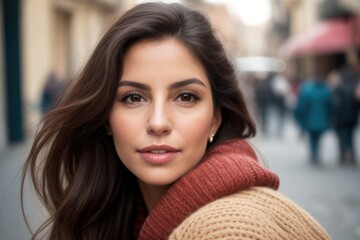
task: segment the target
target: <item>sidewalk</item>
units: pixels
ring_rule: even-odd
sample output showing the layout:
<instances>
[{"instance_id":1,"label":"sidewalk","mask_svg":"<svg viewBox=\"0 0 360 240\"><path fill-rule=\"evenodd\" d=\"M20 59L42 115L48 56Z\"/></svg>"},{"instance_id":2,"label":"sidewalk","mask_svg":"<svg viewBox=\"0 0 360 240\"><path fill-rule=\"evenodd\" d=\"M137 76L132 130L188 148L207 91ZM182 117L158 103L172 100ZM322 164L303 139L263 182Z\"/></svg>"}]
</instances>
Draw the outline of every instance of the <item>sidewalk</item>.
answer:
<instances>
[{"instance_id":1,"label":"sidewalk","mask_svg":"<svg viewBox=\"0 0 360 240\"><path fill-rule=\"evenodd\" d=\"M27 155L29 147L27 142L17 144L4 149L0 149L0 240L21 240L29 239L31 237L23 219L21 208L20 195L20 190L21 168Z\"/></svg>"}]
</instances>

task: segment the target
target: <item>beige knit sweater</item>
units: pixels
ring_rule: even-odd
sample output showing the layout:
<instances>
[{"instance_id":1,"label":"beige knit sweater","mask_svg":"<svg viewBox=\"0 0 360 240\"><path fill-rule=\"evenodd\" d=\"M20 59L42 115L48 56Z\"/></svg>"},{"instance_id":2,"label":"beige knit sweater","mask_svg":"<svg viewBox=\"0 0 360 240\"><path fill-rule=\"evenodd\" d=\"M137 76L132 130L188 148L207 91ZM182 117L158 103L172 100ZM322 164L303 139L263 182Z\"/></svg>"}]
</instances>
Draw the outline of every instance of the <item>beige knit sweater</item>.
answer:
<instances>
[{"instance_id":1,"label":"beige knit sweater","mask_svg":"<svg viewBox=\"0 0 360 240\"><path fill-rule=\"evenodd\" d=\"M252 187L252 188L224 197L206 205L199 209L188 217L173 231L169 238L171 240L214 240L218 239L225 240L235 239L254 240L323 240L330 239L326 232L315 219L282 194L269 188L261 187Z\"/></svg>"}]
</instances>

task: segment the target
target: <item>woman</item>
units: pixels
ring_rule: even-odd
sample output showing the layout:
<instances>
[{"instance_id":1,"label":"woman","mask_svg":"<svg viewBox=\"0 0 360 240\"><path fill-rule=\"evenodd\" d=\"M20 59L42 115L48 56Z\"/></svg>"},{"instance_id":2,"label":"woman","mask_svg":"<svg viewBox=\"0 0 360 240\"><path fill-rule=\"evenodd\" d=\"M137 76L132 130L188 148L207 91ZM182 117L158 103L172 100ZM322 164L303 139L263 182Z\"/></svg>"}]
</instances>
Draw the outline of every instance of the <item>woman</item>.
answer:
<instances>
[{"instance_id":1,"label":"woman","mask_svg":"<svg viewBox=\"0 0 360 240\"><path fill-rule=\"evenodd\" d=\"M50 213L50 218L33 237L49 229L48 239L223 239L236 238L247 239L255 236L289 239L329 239L322 227L306 213L274 190L278 188L278 179L275 174L259 165L254 152L244 139L254 136L256 129L245 105L243 97L237 86L235 71L220 42L215 36L207 19L200 13L177 4L149 3L136 6L124 14L109 30L101 40L79 77L67 90L55 108L46 115L36 137L25 167L30 172L37 191ZM42 168L38 168L40 161Z\"/></svg>"}]
</instances>

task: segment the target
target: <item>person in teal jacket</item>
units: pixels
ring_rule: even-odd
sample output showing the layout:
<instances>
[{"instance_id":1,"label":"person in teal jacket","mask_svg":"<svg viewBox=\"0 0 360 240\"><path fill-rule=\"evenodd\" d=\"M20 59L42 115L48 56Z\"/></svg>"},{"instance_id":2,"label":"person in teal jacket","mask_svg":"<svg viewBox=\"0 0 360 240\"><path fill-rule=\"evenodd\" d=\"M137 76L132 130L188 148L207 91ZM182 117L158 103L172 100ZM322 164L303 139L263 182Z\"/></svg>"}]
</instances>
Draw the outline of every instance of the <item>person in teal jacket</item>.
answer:
<instances>
[{"instance_id":1,"label":"person in teal jacket","mask_svg":"<svg viewBox=\"0 0 360 240\"><path fill-rule=\"evenodd\" d=\"M307 80L301 87L299 92L297 104L295 110L295 118L303 130L308 133L309 137L309 144L311 159L312 164L319 164L319 150L320 140L324 132L331 127L332 119L332 93L330 89L327 85L324 79L318 77L314 77Z\"/></svg>"}]
</instances>

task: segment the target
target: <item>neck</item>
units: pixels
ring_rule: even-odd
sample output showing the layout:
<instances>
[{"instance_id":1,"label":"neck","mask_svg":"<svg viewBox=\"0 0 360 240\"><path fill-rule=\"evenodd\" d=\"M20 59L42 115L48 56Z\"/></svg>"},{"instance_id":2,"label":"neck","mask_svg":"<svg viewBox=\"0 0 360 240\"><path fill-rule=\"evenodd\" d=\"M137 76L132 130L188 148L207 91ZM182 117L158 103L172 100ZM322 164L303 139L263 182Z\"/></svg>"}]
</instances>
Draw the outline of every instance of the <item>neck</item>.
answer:
<instances>
[{"instance_id":1,"label":"neck","mask_svg":"<svg viewBox=\"0 0 360 240\"><path fill-rule=\"evenodd\" d=\"M160 200L167 190L168 188L168 186L153 186L146 184L143 182L139 180L138 179L140 190L142 195L147 209L150 214L151 211L156 205Z\"/></svg>"}]
</instances>

